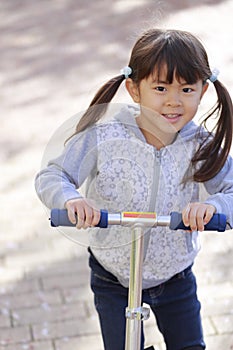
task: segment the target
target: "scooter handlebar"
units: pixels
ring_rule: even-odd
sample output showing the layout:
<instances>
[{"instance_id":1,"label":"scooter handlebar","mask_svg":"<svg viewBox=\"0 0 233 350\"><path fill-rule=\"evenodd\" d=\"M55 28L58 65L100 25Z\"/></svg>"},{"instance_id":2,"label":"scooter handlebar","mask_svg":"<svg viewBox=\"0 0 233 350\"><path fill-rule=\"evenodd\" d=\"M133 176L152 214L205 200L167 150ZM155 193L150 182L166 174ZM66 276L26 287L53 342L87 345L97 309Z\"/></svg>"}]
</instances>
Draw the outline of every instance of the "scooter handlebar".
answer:
<instances>
[{"instance_id":1,"label":"scooter handlebar","mask_svg":"<svg viewBox=\"0 0 233 350\"><path fill-rule=\"evenodd\" d=\"M163 224L160 225L159 220L152 225L148 226L169 226L173 230L179 230L177 229L186 230L190 230L190 227L185 226L182 220L182 214L177 212L173 212L167 217L162 217L167 220L163 220ZM76 225L69 221L68 214L66 209L52 209L50 218L52 227L65 226L73 227ZM226 228L226 216L223 214L214 214L212 218L209 223L205 226L205 230L223 232ZM101 214L99 224L95 227L106 228L112 223L108 220L110 215L105 209L100 211ZM114 220L114 224L122 225L121 220ZM140 216L139 219L140 222Z\"/></svg>"}]
</instances>

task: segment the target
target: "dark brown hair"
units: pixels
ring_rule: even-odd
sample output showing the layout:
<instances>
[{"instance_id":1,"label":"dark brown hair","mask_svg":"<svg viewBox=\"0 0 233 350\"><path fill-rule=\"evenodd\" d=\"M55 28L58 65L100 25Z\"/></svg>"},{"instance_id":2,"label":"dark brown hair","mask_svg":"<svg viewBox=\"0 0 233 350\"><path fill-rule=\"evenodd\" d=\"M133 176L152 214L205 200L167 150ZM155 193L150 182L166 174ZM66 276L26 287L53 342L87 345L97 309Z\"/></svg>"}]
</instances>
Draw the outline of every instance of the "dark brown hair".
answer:
<instances>
[{"instance_id":1,"label":"dark brown hair","mask_svg":"<svg viewBox=\"0 0 233 350\"><path fill-rule=\"evenodd\" d=\"M188 32L176 30L167 30L151 29L144 33L136 42L132 50L129 65L132 69L130 77L139 87L141 80L149 77L156 70L160 74L161 69L166 65L167 71L167 82L172 83L175 74L177 80L182 79L189 84L193 84L200 80L205 84L212 74L210 68L207 54L202 44L195 36ZM202 123L205 127L209 118L214 115L216 122L213 135L210 132L203 141L191 160L192 165L194 172L192 179L198 182L204 182L214 177L222 168L228 156L231 146L233 130L233 111L231 98L227 90L219 80L215 80L214 85L217 95L217 103L208 114ZM107 104L111 101L125 77L124 75L118 75L109 81L99 89L89 106L76 127L76 133L80 132L96 123L104 114L107 108ZM97 112L95 107L98 106Z\"/></svg>"}]
</instances>

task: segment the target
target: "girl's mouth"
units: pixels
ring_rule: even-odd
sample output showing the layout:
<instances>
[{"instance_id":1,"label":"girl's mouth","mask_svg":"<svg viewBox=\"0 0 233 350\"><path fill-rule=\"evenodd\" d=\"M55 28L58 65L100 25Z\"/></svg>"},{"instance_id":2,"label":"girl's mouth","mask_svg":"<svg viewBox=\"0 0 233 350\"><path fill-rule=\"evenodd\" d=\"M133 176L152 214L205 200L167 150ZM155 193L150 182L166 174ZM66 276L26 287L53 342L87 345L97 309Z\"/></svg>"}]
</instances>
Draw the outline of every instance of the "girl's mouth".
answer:
<instances>
[{"instance_id":1,"label":"girl's mouth","mask_svg":"<svg viewBox=\"0 0 233 350\"><path fill-rule=\"evenodd\" d=\"M182 115L180 114L162 114L163 118L164 118L170 123L175 123L180 120L180 119Z\"/></svg>"}]
</instances>

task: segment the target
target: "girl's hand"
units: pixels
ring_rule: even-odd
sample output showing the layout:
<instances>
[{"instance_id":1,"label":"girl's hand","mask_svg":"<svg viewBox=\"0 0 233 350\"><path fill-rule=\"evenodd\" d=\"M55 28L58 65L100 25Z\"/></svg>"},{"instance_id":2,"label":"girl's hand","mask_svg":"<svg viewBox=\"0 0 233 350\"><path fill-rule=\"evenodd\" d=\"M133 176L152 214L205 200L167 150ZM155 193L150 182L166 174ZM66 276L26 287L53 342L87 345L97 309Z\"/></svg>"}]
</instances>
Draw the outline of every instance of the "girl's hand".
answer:
<instances>
[{"instance_id":1,"label":"girl's hand","mask_svg":"<svg viewBox=\"0 0 233 350\"><path fill-rule=\"evenodd\" d=\"M200 231L204 231L204 225L206 225L211 219L213 215L216 211L216 208L212 205L207 204L203 203L190 203L183 209L182 214L182 218L185 226L190 226L192 232L197 230Z\"/></svg>"},{"instance_id":2,"label":"girl's hand","mask_svg":"<svg viewBox=\"0 0 233 350\"><path fill-rule=\"evenodd\" d=\"M99 209L94 208L94 204L91 200L82 198L74 199L72 199L67 201L65 204L65 208L67 209L68 213L69 220L75 225L77 220L77 226L76 224L77 229L85 228L83 229L85 229L92 226L96 226L99 223L100 219L100 213Z\"/></svg>"}]
</instances>

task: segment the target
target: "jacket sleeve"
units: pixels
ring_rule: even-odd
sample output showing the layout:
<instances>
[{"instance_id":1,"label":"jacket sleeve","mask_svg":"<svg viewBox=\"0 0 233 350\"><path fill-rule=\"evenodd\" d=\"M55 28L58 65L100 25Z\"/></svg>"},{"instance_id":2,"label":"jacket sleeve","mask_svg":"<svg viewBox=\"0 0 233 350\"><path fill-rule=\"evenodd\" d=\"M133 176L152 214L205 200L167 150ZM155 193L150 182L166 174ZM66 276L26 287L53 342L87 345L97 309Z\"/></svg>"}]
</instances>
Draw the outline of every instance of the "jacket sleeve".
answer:
<instances>
[{"instance_id":1,"label":"jacket sleeve","mask_svg":"<svg viewBox=\"0 0 233 350\"><path fill-rule=\"evenodd\" d=\"M72 138L66 146L62 154L56 159L49 161L48 165L37 174L35 181L35 188L38 196L43 203L50 209L55 208L63 209L66 202L71 199L82 197L78 190L80 187L89 176L93 175L96 170L97 155L96 136L95 128L91 129L91 130L78 134Z\"/></svg>"},{"instance_id":2,"label":"jacket sleeve","mask_svg":"<svg viewBox=\"0 0 233 350\"><path fill-rule=\"evenodd\" d=\"M208 181L204 184L207 191L210 195L205 201L205 203L211 204L215 206L218 213L224 213L227 217L227 221L233 228L233 159L229 156L224 166L218 174L212 179Z\"/></svg>"}]
</instances>

